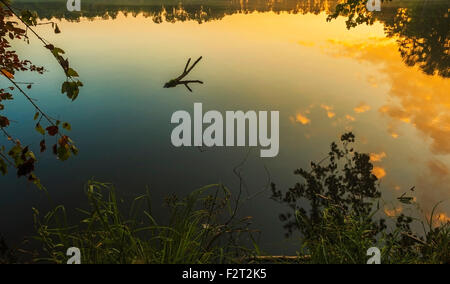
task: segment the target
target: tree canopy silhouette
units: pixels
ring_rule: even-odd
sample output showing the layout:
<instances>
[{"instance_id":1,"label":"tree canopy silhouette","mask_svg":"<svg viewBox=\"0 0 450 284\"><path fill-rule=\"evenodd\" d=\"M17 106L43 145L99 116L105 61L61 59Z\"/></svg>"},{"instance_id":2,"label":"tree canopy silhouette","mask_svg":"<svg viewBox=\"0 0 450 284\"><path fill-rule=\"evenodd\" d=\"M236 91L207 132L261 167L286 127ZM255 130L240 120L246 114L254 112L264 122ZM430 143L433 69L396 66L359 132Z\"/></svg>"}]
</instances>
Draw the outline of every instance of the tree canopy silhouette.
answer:
<instances>
[{"instance_id":1,"label":"tree canopy silhouette","mask_svg":"<svg viewBox=\"0 0 450 284\"><path fill-rule=\"evenodd\" d=\"M345 0L344 2L337 5L334 13L328 16L328 21L341 16L347 17L346 24L348 29L364 24L370 25L378 20L384 24L387 36L396 39L399 47L399 51L405 63L409 66L417 66L425 73L429 75L437 74L448 79L450 75L450 58L449 49L450 45L449 28L450 24L448 14L448 2L444 1L433 1L433 3L426 1L416 1L408 7L402 7L394 10L382 7L381 12L371 12L366 9L366 0ZM396 0L385 0L384 3Z\"/></svg>"}]
</instances>

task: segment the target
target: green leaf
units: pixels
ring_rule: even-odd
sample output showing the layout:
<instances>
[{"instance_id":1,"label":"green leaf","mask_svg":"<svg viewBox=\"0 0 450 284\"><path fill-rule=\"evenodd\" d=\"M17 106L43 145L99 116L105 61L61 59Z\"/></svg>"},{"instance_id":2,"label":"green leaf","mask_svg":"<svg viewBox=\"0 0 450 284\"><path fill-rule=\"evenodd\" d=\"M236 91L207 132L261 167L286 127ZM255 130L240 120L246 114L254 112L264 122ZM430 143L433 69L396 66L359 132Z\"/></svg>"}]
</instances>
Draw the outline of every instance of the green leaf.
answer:
<instances>
[{"instance_id":1,"label":"green leaf","mask_svg":"<svg viewBox=\"0 0 450 284\"><path fill-rule=\"evenodd\" d=\"M59 147L57 150L57 156L61 161L65 161L69 159L71 155L71 152L65 147Z\"/></svg>"},{"instance_id":2,"label":"green leaf","mask_svg":"<svg viewBox=\"0 0 450 284\"><path fill-rule=\"evenodd\" d=\"M70 77L79 77L78 73L73 69L71 68L70 67L67 71L67 76Z\"/></svg>"},{"instance_id":3,"label":"green leaf","mask_svg":"<svg viewBox=\"0 0 450 284\"><path fill-rule=\"evenodd\" d=\"M79 151L77 147L73 145L71 145L70 148L73 154L76 155L77 155Z\"/></svg>"},{"instance_id":4,"label":"green leaf","mask_svg":"<svg viewBox=\"0 0 450 284\"><path fill-rule=\"evenodd\" d=\"M28 151L26 155L31 158L35 160L37 160L35 155L32 151Z\"/></svg>"},{"instance_id":5,"label":"green leaf","mask_svg":"<svg viewBox=\"0 0 450 284\"><path fill-rule=\"evenodd\" d=\"M70 83L66 81L67 82L65 82L62 84L61 93L65 93L67 92L69 87L70 87Z\"/></svg>"},{"instance_id":6,"label":"green leaf","mask_svg":"<svg viewBox=\"0 0 450 284\"><path fill-rule=\"evenodd\" d=\"M65 122L62 124L63 129L66 129L67 131L71 131L71 125L69 123Z\"/></svg>"},{"instance_id":7,"label":"green leaf","mask_svg":"<svg viewBox=\"0 0 450 284\"><path fill-rule=\"evenodd\" d=\"M83 86L83 84L79 81L73 82L70 82L68 81L64 83L62 87L62 93L66 93L66 94L68 98L73 100L73 101L78 97L79 91L79 87Z\"/></svg>"},{"instance_id":8,"label":"green leaf","mask_svg":"<svg viewBox=\"0 0 450 284\"><path fill-rule=\"evenodd\" d=\"M45 135L45 131L43 127L38 123L35 128L36 131L43 135Z\"/></svg>"},{"instance_id":9,"label":"green leaf","mask_svg":"<svg viewBox=\"0 0 450 284\"><path fill-rule=\"evenodd\" d=\"M8 167L5 161L0 157L0 172L2 175L6 175L7 173Z\"/></svg>"},{"instance_id":10,"label":"green leaf","mask_svg":"<svg viewBox=\"0 0 450 284\"><path fill-rule=\"evenodd\" d=\"M64 50L60 49L62 48L54 47L52 50L53 55L58 58L60 55L58 54L63 54L65 53Z\"/></svg>"}]
</instances>

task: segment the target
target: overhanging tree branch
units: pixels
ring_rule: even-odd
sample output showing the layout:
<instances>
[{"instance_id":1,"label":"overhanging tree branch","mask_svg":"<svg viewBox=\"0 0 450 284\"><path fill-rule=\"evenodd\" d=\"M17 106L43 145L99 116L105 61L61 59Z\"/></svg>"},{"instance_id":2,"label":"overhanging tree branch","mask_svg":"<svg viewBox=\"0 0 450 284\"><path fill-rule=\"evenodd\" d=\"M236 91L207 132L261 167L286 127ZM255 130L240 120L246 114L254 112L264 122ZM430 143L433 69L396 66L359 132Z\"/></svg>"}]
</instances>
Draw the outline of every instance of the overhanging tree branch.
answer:
<instances>
[{"instance_id":1,"label":"overhanging tree branch","mask_svg":"<svg viewBox=\"0 0 450 284\"><path fill-rule=\"evenodd\" d=\"M20 93L24 95L26 98L35 108L51 125L54 125L53 121L47 116L33 100L32 98L28 96L18 84L8 76L7 75L3 70L0 70L1 73L18 89Z\"/></svg>"}]
</instances>

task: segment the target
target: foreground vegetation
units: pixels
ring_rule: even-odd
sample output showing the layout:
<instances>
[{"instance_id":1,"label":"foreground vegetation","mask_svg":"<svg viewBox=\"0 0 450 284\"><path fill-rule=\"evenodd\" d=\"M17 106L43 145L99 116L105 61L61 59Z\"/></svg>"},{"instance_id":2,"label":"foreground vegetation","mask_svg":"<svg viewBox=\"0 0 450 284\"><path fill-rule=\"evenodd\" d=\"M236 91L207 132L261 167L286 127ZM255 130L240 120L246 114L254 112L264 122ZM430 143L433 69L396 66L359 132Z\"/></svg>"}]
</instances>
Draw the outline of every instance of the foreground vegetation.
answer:
<instances>
[{"instance_id":1,"label":"foreground vegetation","mask_svg":"<svg viewBox=\"0 0 450 284\"><path fill-rule=\"evenodd\" d=\"M170 218L163 224L154 219L152 212L151 198L149 193L136 198L128 209L128 214L122 214L125 204L119 200L112 185L92 181L88 183L86 192L90 210L79 210L84 216L76 226L68 225L66 210L61 205L42 217L36 209L35 216L37 235L34 239L42 245L45 257L34 259L38 262L66 263L67 259L66 249L70 247L76 247L81 249L82 263L132 263L136 264L225 263L235 262L237 258L247 254L247 250L239 245L240 235L244 233L251 236L252 232L248 228L248 219L236 220L232 215L226 219L219 220L225 217L224 211L228 208L230 195L226 187L218 184L207 186L195 191L183 199L179 199L175 196L168 197L165 202Z\"/></svg>"},{"instance_id":2,"label":"foreground vegetation","mask_svg":"<svg viewBox=\"0 0 450 284\"><path fill-rule=\"evenodd\" d=\"M257 231L251 229L251 218L237 219L237 208L232 201L230 190L221 184L210 185L195 191L182 200L170 195L165 202L170 217L163 222L156 220L152 212L151 197L149 192L128 203L120 199L112 185L93 181L87 182L86 193L89 209L77 211L83 216L74 224L70 224L68 214L64 206L58 206L45 215L33 208L36 234L30 241L42 249L27 254L29 261L36 263L66 263L68 258L66 252L69 247L81 248L82 263L123 263L146 264L181 263L185 264L282 262L299 263L367 263L367 249L377 246L381 251L381 263L450 263L450 223L433 226L433 211L423 232L413 232L412 223L422 221L403 215L398 215L394 226L387 226L380 211L381 197L368 155L355 152L352 145L355 139L352 133L342 135L342 146L333 143L328 157L318 164L312 163L312 170L299 169L295 173L304 179L288 191L282 192L272 185L272 199L287 205L289 212L279 215L289 236L295 231L300 231L298 256L292 257L277 257L265 256L254 241ZM27 252L8 250L3 239L0 243L0 263L22 262L20 255ZM413 202L411 197L403 195L398 200L406 206Z\"/></svg>"},{"instance_id":3,"label":"foreground vegetation","mask_svg":"<svg viewBox=\"0 0 450 284\"><path fill-rule=\"evenodd\" d=\"M367 263L367 250L372 247L378 247L381 251L381 262L385 264L394 263L450 263L450 223L433 226L436 206L426 224L420 220L401 214L396 217L394 226L388 226L380 210L382 201L376 177L373 173L373 167L368 154L357 153L354 148L355 137L351 132L341 136L341 146L333 142L328 156L319 163L311 163L311 170L297 169L294 174L301 176L304 181L297 184L284 193L272 186L272 198L277 201L288 206L291 211L280 215L280 219L285 222L285 228L288 235L297 229L301 234L301 253L310 255L309 263L325 263L350 264ZM413 206L414 198L405 193L397 199L404 206ZM413 232L413 222L420 223L424 232Z\"/></svg>"}]
</instances>

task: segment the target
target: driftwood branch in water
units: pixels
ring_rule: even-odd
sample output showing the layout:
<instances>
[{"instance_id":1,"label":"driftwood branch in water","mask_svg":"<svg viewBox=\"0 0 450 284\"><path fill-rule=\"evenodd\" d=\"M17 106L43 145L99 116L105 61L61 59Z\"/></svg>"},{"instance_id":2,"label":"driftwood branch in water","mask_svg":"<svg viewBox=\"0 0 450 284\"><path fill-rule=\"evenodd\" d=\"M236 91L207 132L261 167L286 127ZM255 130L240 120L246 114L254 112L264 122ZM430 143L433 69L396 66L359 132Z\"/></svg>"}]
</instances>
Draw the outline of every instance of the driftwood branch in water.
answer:
<instances>
[{"instance_id":1,"label":"driftwood branch in water","mask_svg":"<svg viewBox=\"0 0 450 284\"><path fill-rule=\"evenodd\" d=\"M192 70L197 64L201 61L202 57L199 57L194 63L193 65L189 67L191 60L191 58L188 59L187 63L183 72L180 76L176 78L171 80L164 85L164 88L173 88L179 85L183 85L191 92L193 91L192 90L189 85L189 84L194 83L203 84L203 82L199 80L183 80Z\"/></svg>"},{"instance_id":2,"label":"driftwood branch in water","mask_svg":"<svg viewBox=\"0 0 450 284\"><path fill-rule=\"evenodd\" d=\"M301 263L307 263L310 259L311 261L311 257L310 255L307 255L303 256L257 256L249 257L239 260L241 261L249 263Z\"/></svg>"}]
</instances>

